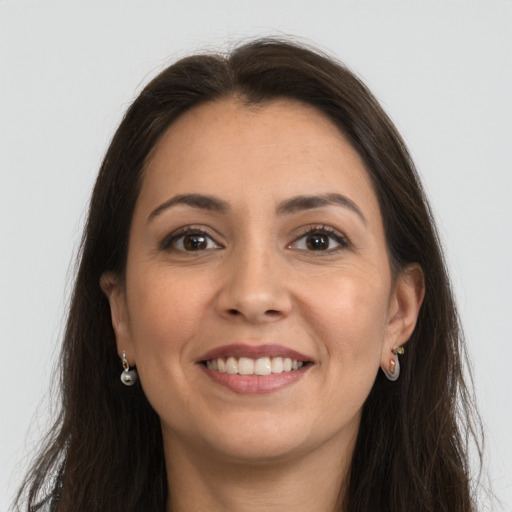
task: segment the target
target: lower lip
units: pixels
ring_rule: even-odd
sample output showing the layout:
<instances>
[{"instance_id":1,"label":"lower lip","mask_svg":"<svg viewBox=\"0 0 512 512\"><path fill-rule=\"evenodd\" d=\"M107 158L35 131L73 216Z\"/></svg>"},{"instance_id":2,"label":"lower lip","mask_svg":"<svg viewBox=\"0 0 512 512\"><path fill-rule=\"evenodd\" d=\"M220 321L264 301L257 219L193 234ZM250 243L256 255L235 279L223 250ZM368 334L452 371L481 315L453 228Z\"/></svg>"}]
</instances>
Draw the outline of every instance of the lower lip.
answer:
<instances>
[{"instance_id":1,"label":"lower lip","mask_svg":"<svg viewBox=\"0 0 512 512\"><path fill-rule=\"evenodd\" d=\"M201 369L205 372L207 376L217 383L222 385L234 392L240 394L251 394L249 395L264 394L274 392L284 388L300 380L311 367L313 365L309 364L297 370L263 376L255 376L257 375L248 376L236 374L231 374L208 369L205 365L200 364Z\"/></svg>"}]
</instances>

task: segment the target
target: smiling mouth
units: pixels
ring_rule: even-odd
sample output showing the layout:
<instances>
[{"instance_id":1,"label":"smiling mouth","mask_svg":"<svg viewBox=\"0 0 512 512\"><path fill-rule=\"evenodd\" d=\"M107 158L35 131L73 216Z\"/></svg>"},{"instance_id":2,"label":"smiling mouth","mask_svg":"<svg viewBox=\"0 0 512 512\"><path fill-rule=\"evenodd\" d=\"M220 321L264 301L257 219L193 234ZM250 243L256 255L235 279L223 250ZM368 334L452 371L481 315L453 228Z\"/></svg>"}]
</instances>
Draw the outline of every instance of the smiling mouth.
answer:
<instances>
[{"instance_id":1,"label":"smiling mouth","mask_svg":"<svg viewBox=\"0 0 512 512\"><path fill-rule=\"evenodd\" d=\"M255 359L247 357L237 357L231 356L229 357L221 357L207 360L202 362L208 369L217 372L235 375L235 374L247 376L266 376L266 375L287 373L296 371L311 363L305 361L301 361L287 357L262 357Z\"/></svg>"}]
</instances>

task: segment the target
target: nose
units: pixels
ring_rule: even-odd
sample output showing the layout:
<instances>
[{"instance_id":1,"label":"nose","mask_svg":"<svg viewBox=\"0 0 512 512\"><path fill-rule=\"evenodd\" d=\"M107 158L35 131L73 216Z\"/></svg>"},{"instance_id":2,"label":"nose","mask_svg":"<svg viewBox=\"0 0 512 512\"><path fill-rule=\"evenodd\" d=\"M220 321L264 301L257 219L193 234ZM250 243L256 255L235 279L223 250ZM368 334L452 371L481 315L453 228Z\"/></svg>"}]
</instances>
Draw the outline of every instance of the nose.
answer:
<instances>
[{"instance_id":1,"label":"nose","mask_svg":"<svg viewBox=\"0 0 512 512\"><path fill-rule=\"evenodd\" d=\"M284 269L279 257L261 248L256 250L247 247L242 253L234 254L226 263L224 284L217 298L217 309L219 314L226 318L233 319L238 318L252 324L268 323L276 321L285 317L290 313L292 306L291 298L288 289Z\"/></svg>"}]
</instances>

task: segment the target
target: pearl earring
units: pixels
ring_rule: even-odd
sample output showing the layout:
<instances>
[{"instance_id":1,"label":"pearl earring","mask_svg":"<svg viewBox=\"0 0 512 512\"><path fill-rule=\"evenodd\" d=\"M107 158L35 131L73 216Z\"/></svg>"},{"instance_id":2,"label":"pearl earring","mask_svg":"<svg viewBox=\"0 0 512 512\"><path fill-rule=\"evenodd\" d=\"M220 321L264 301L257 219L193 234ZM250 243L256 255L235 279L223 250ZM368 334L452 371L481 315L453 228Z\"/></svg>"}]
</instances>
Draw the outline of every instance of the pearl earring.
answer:
<instances>
[{"instance_id":1,"label":"pearl earring","mask_svg":"<svg viewBox=\"0 0 512 512\"><path fill-rule=\"evenodd\" d=\"M389 359L389 364L388 369L382 368L385 375L391 381L395 381L399 378L400 372L400 365L398 357L399 353L401 355L405 353L403 347L396 347L392 349L393 357Z\"/></svg>"},{"instance_id":2,"label":"pearl earring","mask_svg":"<svg viewBox=\"0 0 512 512\"><path fill-rule=\"evenodd\" d=\"M136 369L130 369L129 364L126 358L126 353L124 350L122 356L122 361L123 371L120 377L122 383L126 386L133 386L138 379L138 375Z\"/></svg>"}]
</instances>

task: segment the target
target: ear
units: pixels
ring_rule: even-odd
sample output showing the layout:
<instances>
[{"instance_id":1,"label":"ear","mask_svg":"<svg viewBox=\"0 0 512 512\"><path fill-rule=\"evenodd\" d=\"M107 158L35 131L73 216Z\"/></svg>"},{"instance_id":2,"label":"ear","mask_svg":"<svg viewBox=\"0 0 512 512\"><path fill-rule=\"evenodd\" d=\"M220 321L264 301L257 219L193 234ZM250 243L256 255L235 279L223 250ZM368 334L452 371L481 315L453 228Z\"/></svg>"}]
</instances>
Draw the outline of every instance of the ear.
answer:
<instances>
[{"instance_id":1,"label":"ear","mask_svg":"<svg viewBox=\"0 0 512 512\"><path fill-rule=\"evenodd\" d=\"M130 365L134 367L135 363L133 356L133 348L125 290L124 286L120 278L114 273L108 272L103 274L100 279L100 287L107 297L110 305L112 324L116 339L117 351L120 358L125 351L126 357Z\"/></svg>"},{"instance_id":2,"label":"ear","mask_svg":"<svg viewBox=\"0 0 512 512\"><path fill-rule=\"evenodd\" d=\"M406 343L414 331L421 305L423 301L425 292L424 276L423 271L419 264L410 264L402 270L396 278L395 285L390 298L388 313L388 323L386 327L386 334L384 343L382 348L381 365L382 369L388 369L390 360L394 355L393 350Z\"/></svg>"}]
</instances>

